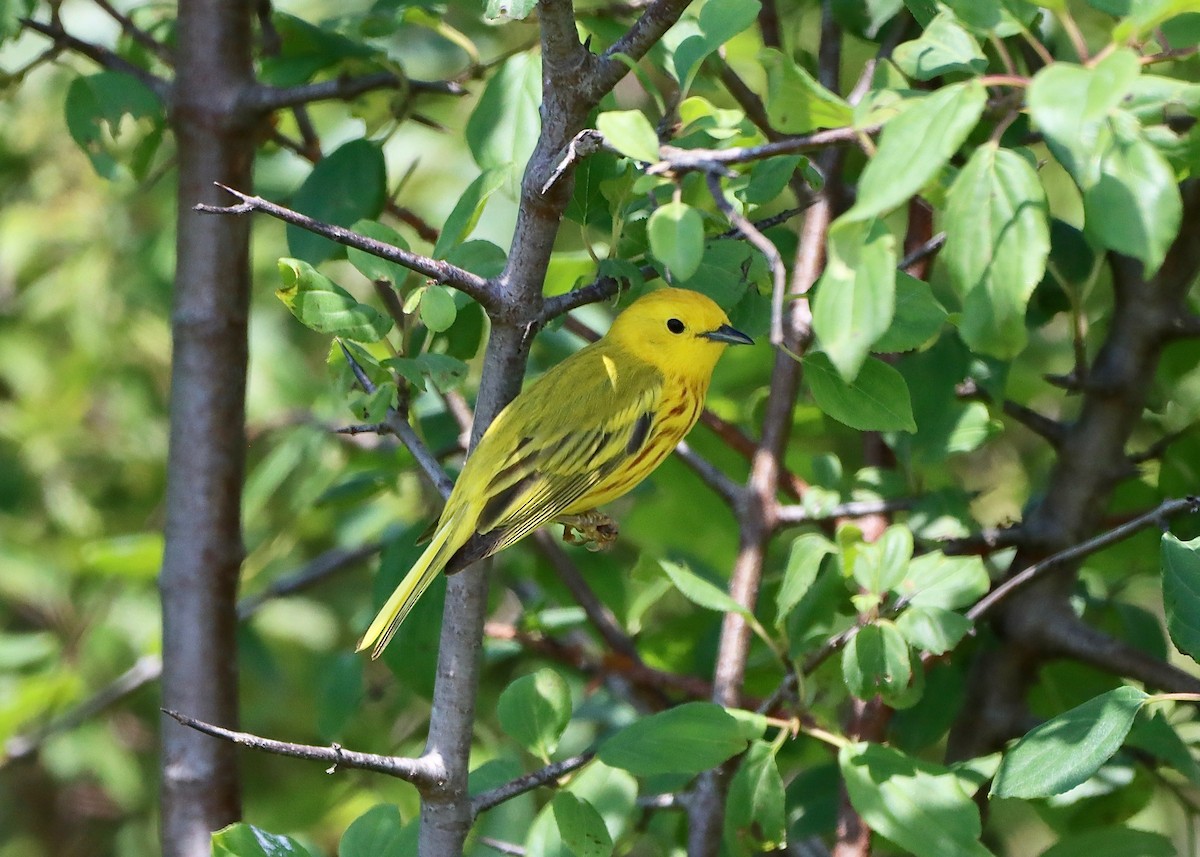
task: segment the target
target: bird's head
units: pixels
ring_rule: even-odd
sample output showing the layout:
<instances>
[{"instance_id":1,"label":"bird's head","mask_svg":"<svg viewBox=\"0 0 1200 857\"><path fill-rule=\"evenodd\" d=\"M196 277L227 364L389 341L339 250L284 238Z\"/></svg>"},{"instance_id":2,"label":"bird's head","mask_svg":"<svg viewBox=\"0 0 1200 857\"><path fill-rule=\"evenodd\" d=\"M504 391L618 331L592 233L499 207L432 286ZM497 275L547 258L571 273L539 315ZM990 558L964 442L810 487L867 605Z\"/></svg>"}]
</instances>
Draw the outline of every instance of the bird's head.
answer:
<instances>
[{"instance_id":1,"label":"bird's head","mask_svg":"<svg viewBox=\"0 0 1200 857\"><path fill-rule=\"evenodd\" d=\"M607 337L626 350L667 373L707 378L728 344L754 344L750 338L732 327L726 314L717 304L704 295L684 289L662 288L649 293L637 300L615 319Z\"/></svg>"}]
</instances>

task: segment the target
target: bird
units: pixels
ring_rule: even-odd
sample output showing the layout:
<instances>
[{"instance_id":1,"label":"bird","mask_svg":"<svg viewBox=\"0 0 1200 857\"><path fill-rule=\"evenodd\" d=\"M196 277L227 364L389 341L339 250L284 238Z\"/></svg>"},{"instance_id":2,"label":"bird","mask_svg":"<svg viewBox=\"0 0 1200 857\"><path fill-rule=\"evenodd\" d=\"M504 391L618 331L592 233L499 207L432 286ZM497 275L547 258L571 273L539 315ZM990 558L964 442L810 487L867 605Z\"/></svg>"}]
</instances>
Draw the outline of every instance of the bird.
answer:
<instances>
[{"instance_id":1,"label":"bird","mask_svg":"<svg viewBox=\"0 0 1200 857\"><path fill-rule=\"evenodd\" d=\"M359 642L356 651L372 650L372 659L380 655L416 602L441 570L449 574L518 542L541 526L556 521L564 523L568 542L577 530L585 539L603 543L615 538L615 526L596 508L629 492L659 466L699 419L716 363L728 345L753 345L753 339L732 327L726 313L709 297L693 291L665 286L646 293L615 318L607 334L554 366L523 390L496 416L467 458L423 553L385 603Z\"/></svg>"}]
</instances>

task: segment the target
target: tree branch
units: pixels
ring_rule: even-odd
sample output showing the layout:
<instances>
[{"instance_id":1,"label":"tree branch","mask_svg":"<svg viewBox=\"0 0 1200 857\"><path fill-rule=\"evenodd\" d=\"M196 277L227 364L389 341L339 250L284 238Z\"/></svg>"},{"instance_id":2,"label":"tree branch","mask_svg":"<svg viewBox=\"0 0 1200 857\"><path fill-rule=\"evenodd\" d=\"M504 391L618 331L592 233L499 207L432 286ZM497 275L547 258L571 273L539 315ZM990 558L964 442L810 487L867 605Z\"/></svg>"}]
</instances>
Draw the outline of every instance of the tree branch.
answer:
<instances>
[{"instance_id":1,"label":"tree branch","mask_svg":"<svg viewBox=\"0 0 1200 857\"><path fill-rule=\"evenodd\" d=\"M315 102L331 100L348 101L370 92L385 89L407 90L409 93L458 96L465 95L468 91L460 84L453 81L430 81L409 79L388 70L356 77L344 76L329 80L288 87L277 87L259 84L245 95L240 103L243 108L261 113L268 113L276 110L306 105Z\"/></svg>"},{"instance_id":2,"label":"tree branch","mask_svg":"<svg viewBox=\"0 0 1200 857\"><path fill-rule=\"evenodd\" d=\"M224 190L241 200L241 204L226 207L202 204L195 205L195 210L207 213L239 215L259 211L349 247L353 247L391 261L429 278L435 282L451 286L468 295L490 311L496 309L498 301L487 280L448 262L432 259L359 234L343 227L321 222L293 210L258 197L218 184Z\"/></svg>"},{"instance_id":3,"label":"tree branch","mask_svg":"<svg viewBox=\"0 0 1200 857\"><path fill-rule=\"evenodd\" d=\"M677 21L691 0L654 0L624 35L602 54L594 72L581 88L581 94L591 103L597 102L614 87L628 73L628 69L616 56L622 55L636 61L642 58L645 54Z\"/></svg>"},{"instance_id":4,"label":"tree branch","mask_svg":"<svg viewBox=\"0 0 1200 857\"><path fill-rule=\"evenodd\" d=\"M718 173L710 170L706 175L706 181L710 194L717 206L726 216L732 225L740 231L751 244L764 255L772 274L772 307L770 341L773 346L780 347L784 342L783 306L786 288L786 272L778 249L742 214L725 198Z\"/></svg>"},{"instance_id":5,"label":"tree branch","mask_svg":"<svg viewBox=\"0 0 1200 857\"><path fill-rule=\"evenodd\" d=\"M671 172L702 171L712 171L715 166L729 166L782 155L812 152L835 146L858 143L864 136L875 136L883 126L873 125L865 128L845 127L817 131L805 135L782 137L778 140L753 146L722 149L682 148L666 145L660 147L660 162L652 165L646 170L647 174L661 174Z\"/></svg>"},{"instance_id":6,"label":"tree branch","mask_svg":"<svg viewBox=\"0 0 1200 857\"><path fill-rule=\"evenodd\" d=\"M49 736L78 727L162 676L162 658L157 655L144 655L128 669L74 708L30 732L13 736L4 744L4 756L0 763L0 768L9 762L28 757L38 750ZM382 546L378 541L352 549L335 548L322 553L292 572L276 579L261 592L246 596L239 601L237 611L239 619L244 621L269 601L310 588L378 553Z\"/></svg>"},{"instance_id":7,"label":"tree branch","mask_svg":"<svg viewBox=\"0 0 1200 857\"><path fill-rule=\"evenodd\" d=\"M564 776L586 765L595 757L595 751L590 751L550 764L537 771L516 778L505 784L474 796L471 802L471 810L474 817L511 799L541 786L552 783Z\"/></svg>"},{"instance_id":8,"label":"tree branch","mask_svg":"<svg viewBox=\"0 0 1200 857\"><path fill-rule=\"evenodd\" d=\"M22 25L52 39L57 46L89 58L105 69L122 73L135 78L153 92L169 110L172 101L173 86L169 81L131 63L108 48L79 39L69 34L62 28L54 24L47 24L29 19L21 19Z\"/></svg>"},{"instance_id":9,"label":"tree branch","mask_svg":"<svg viewBox=\"0 0 1200 857\"><path fill-rule=\"evenodd\" d=\"M186 726L208 735L242 746L274 754L331 764L328 773L332 773L339 767L372 771L401 779L416 786L423 794L441 784L443 773L440 760L427 756L415 758L379 755L348 750L335 743L327 747L290 743L262 737L247 732L235 731L201 721L176 711L163 709L164 713Z\"/></svg>"},{"instance_id":10,"label":"tree branch","mask_svg":"<svg viewBox=\"0 0 1200 857\"><path fill-rule=\"evenodd\" d=\"M642 663L641 658L633 641L620 625L612 611L598 598L567 554L548 531L542 529L534 532L534 541L539 550L550 562L556 574L585 612L592 626L611 649L637 663Z\"/></svg>"},{"instance_id":11,"label":"tree branch","mask_svg":"<svg viewBox=\"0 0 1200 857\"><path fill-rule=\"evenodd\" d=\"M1156 508L1133 519L1034 563L1008 578L981 599L967 611L966 616L974 622L984 617L1021 587L1055 569L1074 562L1129 537L1151 525L1162 525L1173 516L1186 512L1194 513L1200 511L1200 498L1193 497L1165 501Z\"/></svg>"},{"instance_id":12,"label":"tree branch","mask_svg":"<svg viewBox=\"0 0 1200 857\"><path fill-rule=\"evenodd\" d=\"M736 509L744 495L744 488L732 480L714 465L695 452L686 441L680 441L674 452L691 469L719 496L732 508Z\"/></svg>"},{"instance_id":13,"label":"tree branch","mask_svg":"<svg viewBox=\"0 0 1200 857\"><path fill-rule=\"evenodd\" d=\"M94 0L97 6L101 9L120 25L122 32L155 55L160 61L169 66L173 65L174 58L167 46L152 37L144 30L135 25L130 17L126 16L114 7L106 0Z\"/></svg>"},{"instance_id":14,"label":"tree branch","mask_svg":"<svg viewBox=\"0 0 1200 857\"><path fill-rule=\"evenodd\" d=\"M847 518L856 518L874 515L885 515L910 509L916 502L916 498L895 498L889 499L850 501L814 512L803 505L781 505L776 512L775 519L777 527L792 526L805 523L819 523Z\"/></svg>"}]
</instances>

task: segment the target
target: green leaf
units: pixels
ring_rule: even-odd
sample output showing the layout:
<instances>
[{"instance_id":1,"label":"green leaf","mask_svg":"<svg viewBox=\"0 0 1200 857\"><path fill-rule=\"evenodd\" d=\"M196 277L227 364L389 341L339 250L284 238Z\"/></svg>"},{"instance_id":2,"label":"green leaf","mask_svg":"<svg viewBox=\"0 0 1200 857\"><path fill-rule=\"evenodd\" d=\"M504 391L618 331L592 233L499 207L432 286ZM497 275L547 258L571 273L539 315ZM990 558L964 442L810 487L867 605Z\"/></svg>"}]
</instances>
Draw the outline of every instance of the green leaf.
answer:
<instances>
[{"instance_id":1,"label":"green leaf","mask_svg":"<svg viewBox=\"0 0 1200 857\"><path fill-rule=\"evenodd\" d=\"M940 258L946 263L952 284L965 303L959 326L962 337L973 350L1001 359L1011 359L1024 349L1027 339L1025 324L1026 308L1034 289L1044 276L1050 245L1047 199L1033 166L1018 153L989 142L978 147L949 190L946 210L947 240Z\"/></svg>"},{"instance_id":2,"label":"green leaf","mask_svg":"<svg viewBox=\"0 0 1200 857\"><path fill-rule=\"evenodd\" d=\"M280 48L278 54L263 56L261 60L261 73L263 82L282 87L300 84L308 81L318 72L348 60L371 60L377 56L377 50L369 45L349 38L325 27L315 25L295 16L279 11L273 11L272 22L279 38Z\"/></svg>"},{"instance_id":3,"label":"green leaf","mask_svg":"<svg viewBox=\"0 0 1200 857\"><path fill-rule=\"evenodd\" d=\"M928 25L938 12L938 3L934 0L904 0L904 5L911 13L916 21L923 27Z\"/></svg>"},{"instance_id":4,"label":"green leaf","mask_svg":"<svg viewBox=\"0 0 1200 857\"><path fill-rule=\"evenodd\" d=\"M343 729L353 714L360 710L363 696L363 660L347 650L322 660L314 692L315 699L316 727L323 741L332 741L342 737Z\"/></svg>"},{"instance_id":5,"label":"green leaf","mask_svg":"<svg viewBox=\"0 0 1200 857\"><path fill-rule=\"evenodd\" d=\"M766 48L759 54L760 63L767 72L767 92L766 105L771 127L788 134L802 134L821 128L843 127L852 124L853 111L849 104L820 84L810 73L782 52L773 48Z\"/></svg>"},{"instance_id":6,"label":"green leaf","mask_svg":"<svg viewBox=\"0 0 1200 857\"><path fill-rule=\"evenodd\" d=\"M864 169L859 181L857 202L842 218L857 220L865 220L885 213L904 203L928 183L957 151L980 118L986 103L986 89L975 80L946 86L920 98L884 127L877 152Z\"/></svg>"},{"instance_id":7,"label":"green leaf","mask_svg":"<svg viewBox=\"0 0 1200 857\"><path fill-rule=\"evenodd\" d=\"M420 315L422 322L431 332L442 332L450 328L453 324L457 314L457 310L453 296L447 288L436 285L430 285L423 290L420 306Z\"/></svg>"},{"instance_id":8,"label":"green leaf","mask_svg":"<svg viewBox=\"0 0 1200 857\"><path fill-rule=\"evenodd\" d=\"M947 0L946 5L953 13L959 22L970 30L980 35L987 35L1005 38L1018 34L1024 30L1032 29L1039 14L1038 6L1026 0L1002 0L982 3L977 0ZM1042 3L1041 6L1050 7L1052 3Z\"/></svg>"},{"instance_id":9,"label":"green leaf","mask_svg":"<svg viewBox=\"0 0 1200 857\"><path fill-rule=\"evenodd\" d=\"M895 16L903 7L903 0L835 0L831 5L834 19L846 30L861 38L876 40L883 26Z\"/></svg>"},{"instance_id":10,"label":"green leaf","mask_svg":"<svg viewBox=\"0 0 1200 857\"><path fill-rule=\"evenodd\" d=\"M663 774L693 775L717 765L745 750L748 742L741 723L718 705L706 702L691 702L639 720L622 729L603 742L598 751L598 758L607 765L624 769L637 776L651 776Z\"/></svg>"},{"instance_id":11,"label":"green leaf","mask_svg":"<svg viewBox=\"0 0 1200 857\"><path fill-rule=\"evenodd\" d=\"M1159 709L1151 712L1144 712L1136 719L1126 741L1127 745L1150 753L1188 779L1194 787L1200 784L1200 763L1194 756L1191 749L1163 710ZM1187 729L1186 721L1180 721L1179 725Z\"/></svg>"},{"instance_id":12,"label":"green leaf","mask_svg":"<svg viewBox=\"0 0 1200 857\"><path fill-rule=\"evenodd\" d=\"M732 854L749 856L779 850L786 844L785 791L772 744L756 740L751 744L729 786L724 823L724 839Z\"/></svg>"},{"instance_id":13,"label":"green leaf","mask_svg":"<svg viewBox=\"0 0 1200 857\"><path fill-rule=\"evenodd\" d=\"M927 81L951 72L982 73L987 67L987 60L974 37L961 26L955 16L947 10L943 10L927 25L919 38L897 45L892 58L904 73L915 80Z\"/></svg>"},{"instance_id":14,"label":"green leaf","mask_svg":"<svg viewBox=\"0 0 1200 857\"><path fill-rule=\"evenodd\" d=\"M120 179L122 163L136 180L145 177L153 154L161 140L165 119L164 108L154 93L134 77L117 72L106 71L74 79L68 88L64 104L67 128L72 138L88 157L98 175L110 180ZM133 121L122 121L126 117Z\"/></svg>"},{"instance_id":15,"label":"green leaf","mask_svg":"<svg viewBox=\"0 0 1200 857\"><path fill-rule=\"evenodd\" d=\"M758 272L765 268L761 255L745 241L729 239L718 239L708 243L704 248L695 272L687 279L676 276L675 282L677 286L702 293L713 299L722 308L731 309L743 298Z\"/></svg>"},{"instance_id":16,"label":"green leaf","mask_svg":"<svg viewBox=\"0 0 1200 857\"><path fill-rule=\"evenodd\" d=\"M28 633L12 633L0 632L0 670L14 672L35 666L59 655L60 647L58 637L50 630Z\"/></svg>"},{"instance_id":17,"label":"green leaf","mask_svg":"<svg viewBox=\"0 0 1200 857\"><path fill-rule=\"evenodd\" d=\"M1129 16L1120 22L1113 30L1113 40L1118 44L1142 38L1169 19L1183 13L1200 11L1195 0L1139 0L1131 5Z\"/></svg>"},{"instance_id":18,"label":"green leaf","mask_svg":"<svg viewBox=\"0 0 1200 857\"><path fill-rule=\"evenodd\" d=\"M548 761L570 719L572 711L570 691L564 679L554 670L546 668L517 679L502 692L497 704L497 714L502 728L531 753Z\"/></svg>"},{"instance_id":19,"label":"green leaf","mask_svg":"<svg viewBox=\"0 0 1200 857\"><path fill-rule=\"evenodd\" d=\"M891 324L883 335L872 345L872 350L881 353L895 353L913 350L929 342L942 327L947 317L947 312L937 300L928 284L898 269L895 273L895 308Z\"/></svg>"},{"instance_id":20,"label":"green leaf","mask_svg":"<svg viewBox=\"0 0 1200 857\"><path fill-rule=\"evenodd\" d=\"M861 699L870 699L878 694L888 700L904 694L908 689L912 676L908 644L893 622L881 620L863 627L852 637L843 650L842 665L843 678L850 693Z\"/></svg>"},{"instance_id":21,"label":"green leaf","mask_svg":"<svg viewBox=\"0 0 1200 857\"><path fill-rule=\"evenodd\" d=\"M351 264L367 278L373 281L384 281L397 285L404 282L410 274L409 270L396 263L359 249L347 247L347 257ZM404 250L410 249L408 244L400 234L390 227L374 220L364 219L355 222L350 228L360 234Z\"/></svg>"},{"instance_id":22,"label":"green leaf","mask_svg":"<svg viewBox=\"0 0 1200 857\"><path fill-rule=\"evenodd\" d=\"M912 558L913 542L911 530L902 525L891 525L875 543L859 545L853 557L852 573L855 580L866 592L880 596L889 591L903 580L908 562Z\"/></svg>"},{"instance_id":23,"label":"green leaf","mask_svg":"<svg viewBox=\"0 0 1200 857\"><path fill-rule=\"evenodd\" d=\"M380 146L364 139L356 139L346 143L318 162L293 197L292 208L316 220L346 227L364 218L376 218L384 206L387 183L385 160ZM291 224L286 227L288 248L292 256L314 265L336 256L343 251L340 244Z\"/></svg>"},{"instance_id":24,"label":"green leaf","mask_svg":"<svg viewBox=\"0 0 1200 857\"><path fill-rule=\"evenodd\" d=\"M524 20L536 6L536 0L487 0L485 8L485 17L491 21L502 20Z\"/></svg>"},{"instance_id":25,"label":"green leaf","mask_svg":"<svg viewBox=\"0 0 1200 857\"><path fill-rule=\"evenodd\" d=\"M623 154L637 161L652 163L659 160L659 142L657 134L645 114L637 110L609 111L600 114L597 118L597 127L607 143Z\"/></svg>"},{"instance_id":26,"label":"green leaf","mask_svg":"<svg viewBox=\"0 0 1200 857\"><path fill-rule=\"evenodd\" d=\"M795 154L794 156L778 156L760 161L754 165L747 185L736 194L740 199L750 205L762 205L772 202L782 194L801 163L807 159Z\"/></svg>"},{"instance_id":27,"label":"green leaf","mask_svg":"<svg viewBox=\"0 0 1200 857\"><path fill-rule=\"evenodd\" d=\"M898 595L906 598L911 605L952 610L970 605L986 594L990 586L990 579L980 557L951 557L935 551L914 558L907 566L905 577L895 590Z\"/></svg>"},{"instance_id":28,"label":"green leaf","mask_svg":"<svg viewBox=\"0 0 1200 857\"><path fill-rule=\"evenodd\" d=\"M1067 832L1052 846L1041 853L1039 857L1096 857L1100 855L1120 855L1124 857L1178 857L1179 851L1170 839L1160 834L1123 826L1108 826L1075 832Z\"/></svg>"},{"instance_id":29,"label":"green leaf","mask_svg":"<svg viewBox=\"0 0 1200 857\"><path fill-rule=\"evenodd\" d=\"M244 823L234 823L212 834L212 857L311 857L310 853L291 837L270 833L260 828Z\"/></svg>"},{"instance_id":30,"label":"green leaf","mask_svg":"<svg viewBox=\"0 0 1200 857\"><path fill-rule=\"evenodd\" d=\"M552 799L553 811L562 841L575 857L609 857L613 850L613 842L600 814L587 800L566 791L558 791Z\"/></svg>"},{"instance_id":31,"label":"green leaf","mask_svg":"<svg viewBox=\"0 0 1200 857\"><path fill-rule=\"evenodd\" d=\"M443 225L432 254L434 258L441 259L454 247L462 242L475 227L490 197L503 186L506 180L506 173L501 170L485 170L465 189Z\"/></svg>"},{"instance_id":32,"label":"green leaf","mask_svg":"<svg viewBox=\"0 0 1200 857\"><path fill-rule=\"evenodd\" d=\"M379 804L361 815L347 828L340 841L338 848L338 857L403 857L415 853L417 828L416 824L404 826L398 808L391 804Z\"/></svg>"},{"instance_id":33,"label":"green leaf","mask_svg":"<svg viewBox=\"0 0 1200 857\"><path fill-rule=\"evenodd\" d=\"M700 34L687 37L677 46L673 56L674 72L682 93L687 92L704 59L734 37L752 25L757 18L762 4L756 0L723 0L723 2L705 4L701 9L698 20Z\"/></svg>"},{"instance_id":34,"label":"green leaf","mask_svg":"<svg viewBox=\"0 0 1200 857\"><path fill-rule=\"evenodd\" d=\"M1054 155L1072 175L1082 189L1097 181L1099 170L1099 153L1104 147L1105 120L1120 105L1141 70L1136 56L1130 49L1118 49L1090 69L1061 61L1045 67L1034 76L1028 89L1026 101L1033 121L1043 133Z\"/></svg>"},{"instance_id":35,"label":"green leaf","mask_svg":"<svg viewBox=\"0 0 1200 857\"><path fill-rule=\"evenodd\" d=\"M1061 794L1088 780L1122 745L1147 694L1133 687L1122 686L1092 699L1042 724L1027 734L1005 754L989 794L996 797L1035 798Z\"/></svg>"},{"instance_id":36,"label":"green leaf","mask_svg":"<svg viewBox=\"0 0 1200 857\"><path fill-rule=\"evenodd\" d=\"M897 629L913 647L939 656L954 648L971 629L973 623L960 613L933 606L913 606L903 611L896 621Z\"/></svg>"},{"instance_id":37,"label":"green leaf","mask_svg":"<svg viewBox=\"0 0 1200 857\"><path fill-rule=\"evenodd\" d=\"M1200 660L1200 537L1184 543L1169 533L1164 533L1161 542L1161 559L1163 599L1168 631L1177 649L1196 660Z\"/></svg>"},{"instance_id":38,"label":"green leaf","mask_svg":"<svg viewBox=\"0 0 1200 857\"><path fill-rule=\"evenodd\" d=\"M801 601L817 577L824 557L836 552L836 546L820 533L804 533L792 542L782 584L776 596L777 613L776 618L776 627L781 626L787 621L788 615Z\"/></svg>"},{"instance_id":39,"label":"green leaf","mask_svg":"<svg viewBox=\"0 0 1200 857\"><path fill-rule=\"evenodd\" d=\"M895 238L881 220L872 218L861 221L840 219L830 228L827 246L827 264L818 284L813 311L813 328L823 349L845 382L853 383L873 344L891 325L894 311L896 258Z\"/></svg>"},{"instance_id":40,"label":"green leaf","mask_svg":"<svg viewBox=\"0 0 1200 857\"><path fill-rule=\"evenodd\" d=\"M649 218L647 230L651 251L659 260L663 262L678 280L687 280L698 270L704 251L704 231L702 216L692 207L680 202L671 202L657 208Z\"/></svg>"},{"instance_id":41,"label":"green leaf","mask_svg":"<svg viewBox=\"0 0 1200 857\"><path fill-rule=\"evenodd\" d=\"M360 303L349 293L318 272L309 263L296 259L284 258L279 260L278 267L284 286L276 291L276 295L289 309L299 321L315 331L361 342L371 342L381 340L391 329L392 321L374 308Z\"/></svg>"},{"instance_id":42,"label":"green leaf","mask_svg":"<svg viewBox=\"0 0 1200 857\"><path fill-rule=\"evenodd\" d=\"M0 4L0 42L6 41L20 34L23 28L22 19L32 17L35 6L35 0L3 0Z\"/></svg>"},{"instance_id":43,"label":"green leaf","mask_svg":"<svg viewBox=\"0 0 1200 857\"><path fill-rule=\"evenodd\" d=\"M855 429L885 431L898 430L916 432L908 388L903 378L896 369L874 358L868 358L852 384L847 384L835 369L828 356L820 352L810 354L803 359L804 377L819 408L829 416Z\"/></svg>"},{"instance_id":44,"label":"green leaf","mask_svg":"<svg viewBox=\"0 0 1200 857\"><path fill-rule=\"evenodd\" d=\"M491 242L483 240L470 240L452 247L447 253L445 260L485 278L491 278L497 276L503 271L507 261L506 255L503 249Z\"/></svg>"},{"instance_id":45,"label":"green leaf","mask_svg":"<svg viewBox=\"0 0 1200 857\"><path fill-rule=\"evenodd\" d=\"M1094 182L1084 187L1085 233L1097 244L1143 261L1148 276L1156 272L1179 231L1182 215L1182 204L1174 170L1156 147L1149 142L1136 120L1122 111L1116 111L1106 121L1106 144L1099 153L1099 173Z\"/></svg>"},{"instance_id":46,"label":"green leaf","mask_svg":"<svg viewBox=\"0 0 1200 857\"><path fill-rule=\"evenodd\" d=\"M839 764L852 805L869 827L918 857L987 857L992 853L979 842L981 825L978 808L953 772L939 766L911 758L897 750L879 745L861 743L844 747L839 752Z\"/></svg>"},{"instance_id":47,"label":"green leaf","mask_svg":"<svg viewBox=\"0 0 1200 857\"><path fill-rule=\"evenodd\" d=\"M426 387L425 378L429 378L435 388L443 392L453 389L464 379L468 368L462 361L447 355L435 353L424 353L415 358L389 358L382 363L397 371L417 389L424 391Z\"/></svg>"},{"instance_id":48,"label":"green leaf","mask_svg":"<svg viewBox=\"0 0 1200 857\"><path fill-rule=\"evenodd\" d=\"M683 564L662 560L661 567L678 590L689 600L701 607L720 612L730 612L749 617L751 612L735 600L723 589L694 573Z\"/></svg>"},{"instance_id":49,"label":"green leaf","mask_svg":"<svg viewBox=\"0 0 1200 857\"><path fill-rule=\"evenodd\" d=\"M164 545L162 532L143 533L134 533L86 542L80 548L80 560L84 570L106 576L131 580L154 580L161 570Z\"/></svg>"},{"instance_id":50,"label":"green leaf","mask_svg":"<svg viewBox=\"0 0 1200 857\"><path fill-rule=\"evenodd\" d=\"M507 191L515 197L520 179L540 133L541 77L541 58L537 52L518 52L505 61L487 83L466 126L466 140L477 165L484 170L498 170L504 177Z\"/></svg>"}]
</instances>

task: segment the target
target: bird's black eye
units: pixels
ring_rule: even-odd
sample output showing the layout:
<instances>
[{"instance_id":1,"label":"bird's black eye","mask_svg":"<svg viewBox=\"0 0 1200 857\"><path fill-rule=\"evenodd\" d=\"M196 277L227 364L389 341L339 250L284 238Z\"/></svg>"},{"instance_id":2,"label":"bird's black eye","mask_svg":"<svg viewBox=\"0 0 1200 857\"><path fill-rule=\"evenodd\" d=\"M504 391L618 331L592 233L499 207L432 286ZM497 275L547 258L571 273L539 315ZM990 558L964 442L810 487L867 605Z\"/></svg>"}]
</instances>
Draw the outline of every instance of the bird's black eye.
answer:
<instances>
[{"instance_id":1,"label":"bird's black eye","mask_svg":"<svg viewBox=\"0 0 1200 857\"><path fill-rule=\"evenodd\" d=\"M666 323L668 330L674 334L680 334L684 332L685 326L683 322L676 318L669 318Z\"/></svg>"}]
</instances>

